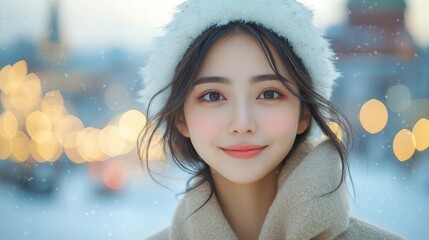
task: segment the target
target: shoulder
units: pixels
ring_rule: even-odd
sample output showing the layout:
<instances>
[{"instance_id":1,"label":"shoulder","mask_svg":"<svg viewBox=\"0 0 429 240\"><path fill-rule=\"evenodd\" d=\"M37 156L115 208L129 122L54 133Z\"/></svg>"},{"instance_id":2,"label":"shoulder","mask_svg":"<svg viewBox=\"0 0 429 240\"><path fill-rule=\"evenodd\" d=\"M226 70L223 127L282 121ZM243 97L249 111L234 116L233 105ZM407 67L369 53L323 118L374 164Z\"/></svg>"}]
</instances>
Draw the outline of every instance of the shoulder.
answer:
<instances>
[{"instance_id":1,"label":"shoulder","mask_svg":"<svg viewBox=\"0 0 429 240\"><path fill-rule=\"evenodd\" d=\"M159 232L154 235L153 235L149 237L145 239L147 240L165 240L169 239L169 228L167 228Z\"/></svg>"},{"instance_id":2,"label":"shoulder","mask_svg":"<svg viewBox=\"0 0 429 240\"><path fill-rule=\"evenodd\" d=\"M348 239L346 240L361 239L374 239L397 240L402 240L406 238L404 238L381 228L376 226L369 223L353 217L351 217L349 225L345 232L336 238L338 240L343 240Z\"/></svg>"}]
</instances>

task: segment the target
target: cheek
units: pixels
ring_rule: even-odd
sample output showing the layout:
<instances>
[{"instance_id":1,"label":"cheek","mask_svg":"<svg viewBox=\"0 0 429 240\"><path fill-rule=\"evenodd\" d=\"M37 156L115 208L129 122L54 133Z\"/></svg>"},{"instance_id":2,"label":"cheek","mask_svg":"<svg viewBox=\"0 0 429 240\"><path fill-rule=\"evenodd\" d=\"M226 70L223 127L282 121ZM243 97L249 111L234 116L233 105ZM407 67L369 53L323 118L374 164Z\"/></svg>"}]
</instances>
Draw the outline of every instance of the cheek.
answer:
<instances>
[{"instance_id":1,"label":"cheek","mask_svg":"<svg viewBox=\"0 0 429 240\"><path fill-rule=\"evenodd\" d=\"M263 116L264 121L264 132L270 133L273 136L277 136L282 137L286 134L287 135L296 135L299 118L299 112L292 109L279 109Z\"/></svg>"},{"instance_id":2,"label":"cheek","mask_svg":"<svg viewBox=\"0 0 429 240\"><path fill-rule=\"evenodd\" d=\"M219 133L222 125L221 119L218 114L214 114L209 111L199 111L195 108L194 111L187 113L186 120L189 132L191 138L198 139L214 136Z\"/></svg>"}]
</instances>

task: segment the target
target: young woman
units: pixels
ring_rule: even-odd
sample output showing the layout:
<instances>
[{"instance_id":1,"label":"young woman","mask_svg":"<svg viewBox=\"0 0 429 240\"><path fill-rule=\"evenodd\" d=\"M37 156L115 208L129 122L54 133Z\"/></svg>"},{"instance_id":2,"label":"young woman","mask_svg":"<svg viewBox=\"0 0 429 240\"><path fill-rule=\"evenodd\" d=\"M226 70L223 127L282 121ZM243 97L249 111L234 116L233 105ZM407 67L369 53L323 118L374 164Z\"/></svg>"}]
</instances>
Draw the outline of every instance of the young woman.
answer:
<instances>
[{"instance_id":1,"label":"young woman","mask_svg":"<svg viewBox=\"0 0 429 240\"><path fill-rule=\"evenodd\" d=\"M329 100L334 82L338 75L332 61L333 53L320 31L313 26L311 12L300 4L292 0L210 0L190 0L181 4L171 23L167 26L165 34L154 42L153 53L143 71L144 88L141 92L149 120L143 133L140 147L142 159L146 162L154 134L160 130L163 134L162 143L174 162L183 169L193 174L185 195L178 205L171 226L153 237L153 239L401 239L400 237L357 219L349 216L347 193L345 186L348 147L347 132L347 121ZM341 141L327 125L332 120L342 126L345 138Z\"/></svg>"}]
</instances>

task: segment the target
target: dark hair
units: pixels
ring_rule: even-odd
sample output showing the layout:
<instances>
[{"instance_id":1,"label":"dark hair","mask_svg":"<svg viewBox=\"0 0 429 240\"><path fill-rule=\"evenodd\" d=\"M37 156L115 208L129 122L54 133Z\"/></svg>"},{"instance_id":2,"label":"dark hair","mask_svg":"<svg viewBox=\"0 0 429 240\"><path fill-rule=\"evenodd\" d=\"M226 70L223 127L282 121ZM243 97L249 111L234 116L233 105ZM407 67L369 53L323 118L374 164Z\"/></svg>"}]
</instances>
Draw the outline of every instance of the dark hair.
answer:
<instances>
[{"instance_id":1,"label":"dark hair","mask_svg":"<svg viewBox=\"0 0 429 240\"><path fill-rule=\"evenodd\" d=\"M210 183L211 193L205 204L212 196L215 191L215 187L210 168L197 153L189 139L181 135L176 125L178 121L185 119L183 110L186 98L191 92L205 58L211 48L216 42L225 37L240 33L248 34L257 40L264 52L273 70L277 76L292 93L300 99L302 107L307 107L315 121L322 131L333 143L340 155L342 164L342 172L341 179L337 187L324 195L329 194L337 190L345 180L346 174L349 169L347 160L351 141L350 133L350 125L345 115L329 101L315 91L313 81L301 60L296 56L287 40L271 31L255 23L233 22L223 26L212 26L202 33L190 46L176 68L172 81L152 97L148 107L149 109L153 99L171 87L171 93L162 109L152 117L147 110L148 121L140 136L138 146L140 157L146 164L150 174L148 157L151 143L155 133L161 126L166 128L161 140L165 154L168 151L175 163L183 170L193 176L187 182L186 193L205 182ZM290 86L290 82L280 75L276 62L273 55L272 49L278 53L281 61L294 80L299 90L295 92ZM343 133L344 139L340 140L327 124L331 121L338 123ZM307 137L310 127L304 133L297 136L292 150ZM143 139L149 139L143 145Z\"/></svg>"}]
</instances>

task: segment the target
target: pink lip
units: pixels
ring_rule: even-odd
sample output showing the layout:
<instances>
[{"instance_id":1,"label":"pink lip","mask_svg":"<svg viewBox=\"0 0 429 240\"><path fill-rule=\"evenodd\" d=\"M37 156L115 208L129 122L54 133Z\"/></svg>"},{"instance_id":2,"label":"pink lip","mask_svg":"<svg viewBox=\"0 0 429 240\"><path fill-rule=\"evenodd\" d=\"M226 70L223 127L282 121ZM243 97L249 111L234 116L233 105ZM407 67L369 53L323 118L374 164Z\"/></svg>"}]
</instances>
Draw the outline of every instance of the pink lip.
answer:
<instances>
[{"instance_id":1,"label":"pink lip","mask_svg":"<svg viewBox=\"0 0 429 240\"><path fill-rule=\"evenodd\" d=\"M222 148L228 155L234 158L241 159L246 159L255 157L261 153L264 149L266 146L253 145L247 144L239 144L241 145L236 145L230 146L226 148Z\"/></svg>"}]
</instances>

